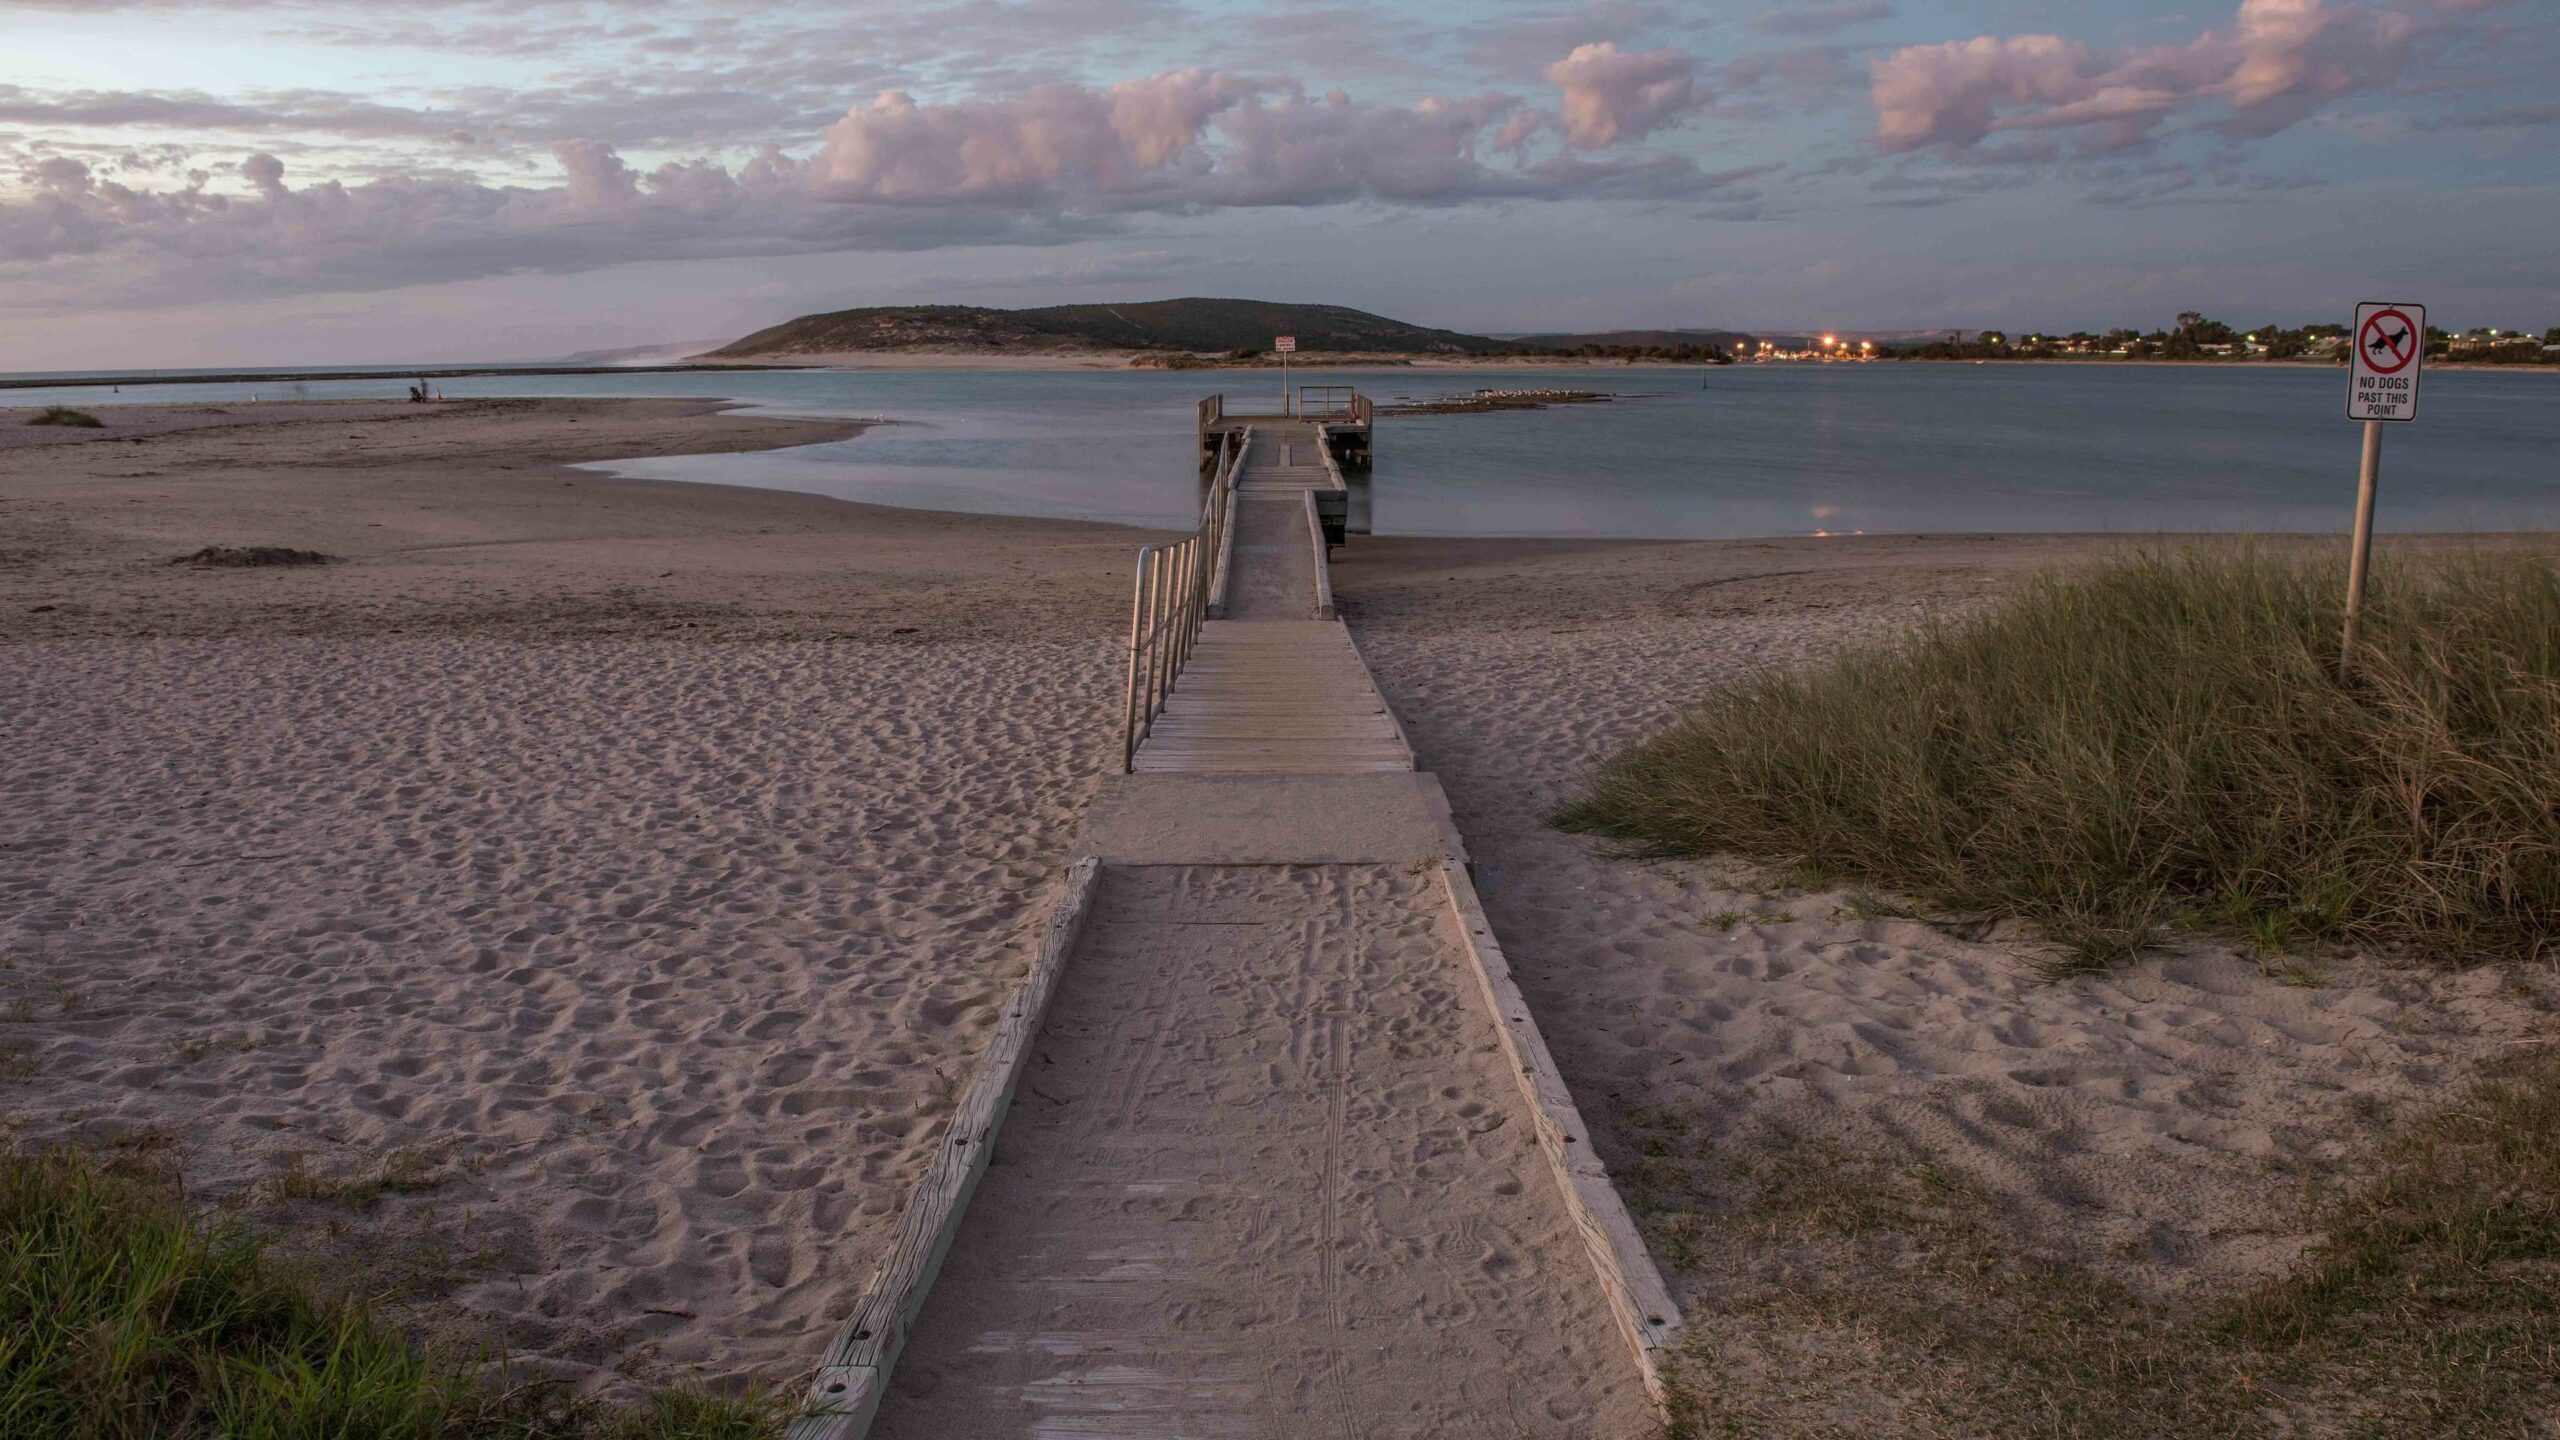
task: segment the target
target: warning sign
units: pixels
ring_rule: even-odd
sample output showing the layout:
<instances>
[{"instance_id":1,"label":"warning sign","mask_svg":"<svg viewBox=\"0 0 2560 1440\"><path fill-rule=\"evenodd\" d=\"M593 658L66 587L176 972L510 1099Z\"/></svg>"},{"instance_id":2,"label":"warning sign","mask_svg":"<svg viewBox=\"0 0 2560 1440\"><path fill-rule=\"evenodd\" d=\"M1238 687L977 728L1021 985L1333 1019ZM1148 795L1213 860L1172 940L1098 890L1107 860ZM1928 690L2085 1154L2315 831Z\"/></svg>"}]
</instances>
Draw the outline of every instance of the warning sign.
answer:
<instances>
[{"instance_id":1,"label":"warning sign","mask_svg":"<svg viewBox=\"0 0 2560 1440\"><path fill-rule=\"evenodd\" d=\"M2426 337L2424 306L2415 303L2367 302L2358 305L2351 337L2351 378L2347 409L2349 419L2368 421L2408 422L2417 418L2419 387Z\"/></svg>"},{"instance_id":2,"label":"warning sign","mask_svg":"<svg viewBox=\"0 0 2560 1440\"><path fill-rule=\"evenodd\" d=\"M1296 349L1296 338L1292 335L1285 335L1276 337L1275 350L1279 353L1293 353Z\"/></svg>"}]
</instances>

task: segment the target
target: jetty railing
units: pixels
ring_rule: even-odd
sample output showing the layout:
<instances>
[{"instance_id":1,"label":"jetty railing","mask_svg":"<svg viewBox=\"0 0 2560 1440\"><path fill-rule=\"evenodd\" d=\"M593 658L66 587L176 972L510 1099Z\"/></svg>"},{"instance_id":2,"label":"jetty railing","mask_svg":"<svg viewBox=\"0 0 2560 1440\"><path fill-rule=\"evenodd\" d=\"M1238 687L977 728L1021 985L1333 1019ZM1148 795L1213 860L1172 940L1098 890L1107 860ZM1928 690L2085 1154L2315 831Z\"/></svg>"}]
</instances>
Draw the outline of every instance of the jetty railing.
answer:
<instances>
[{"instance_id":1,"label":"jetty railing","mask_svg":"<svg viewBox=\"0 0 2560 1440\"><path fill-rule=\"evenodd\" d=\"M1296 394L1295 413L1299 418L1352 420L1363 398L1353 386L1299 386Z\"/></svg>"},{"instance_id":2,"label":"jetty railing","mask_svg":"<svg viewBox=\"0 0 2560 1440\"><path fill-rule=\"evenodd\" d=\"M1136 749L1149 734L1214 607L1221 611L1232 552L1234 479L1252 437L1249 429L1228 437L1193 533L1170 544L1140 548L1133 593L1124 718L1124 774L1133 771Z\"/></svg>"}]
</instances>

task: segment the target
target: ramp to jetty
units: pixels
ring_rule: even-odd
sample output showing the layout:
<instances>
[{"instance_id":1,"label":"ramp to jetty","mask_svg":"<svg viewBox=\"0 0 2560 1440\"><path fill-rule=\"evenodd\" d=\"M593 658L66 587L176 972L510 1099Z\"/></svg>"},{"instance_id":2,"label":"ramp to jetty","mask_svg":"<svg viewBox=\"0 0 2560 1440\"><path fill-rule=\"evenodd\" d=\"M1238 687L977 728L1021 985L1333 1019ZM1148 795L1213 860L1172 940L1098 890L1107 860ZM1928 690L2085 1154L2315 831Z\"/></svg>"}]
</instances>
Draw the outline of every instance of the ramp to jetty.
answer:
<instances>
[{"instance_id":1,"label":"ramp to jetty","mask_svg":"<svg viewBox=\"0 0 2560 1440\"><path fill-rule=\"evenodd\" d=\"M1280 1440L1481 1435L1635 1440L1658 1432L1659 1357L1680 1330L1679 1315L1599 1162L1478 903L1443 795L1415 758L1331 604L1326 514L1343 483L1324 421L1221 417L1209 494L1193 536L1141 551L1128 662L1126 766L1088 810L1079 860L1034 965L974 1075L876 1281L829 1350L796 1440L1096 1437Z\"/></svg>"},{"instance_id":2,"label":"ramp to jetty","mask_svg":"<svg viewBox=\"0 0 2560 1440\"><path fill-rule=\"evenodd\" d=\"M1324 539L1312 496L1339 486L1339 475L1312 455L1323 445L1316 427L1304 423L1252 431L1233 464L1232 531L1221 618L1202 621L1173 686L1136 744L1131 769L1139 773L1349 773L1413 770L1412 754L1343 623L1333 618Z\"/></svg>"}]
</instances>

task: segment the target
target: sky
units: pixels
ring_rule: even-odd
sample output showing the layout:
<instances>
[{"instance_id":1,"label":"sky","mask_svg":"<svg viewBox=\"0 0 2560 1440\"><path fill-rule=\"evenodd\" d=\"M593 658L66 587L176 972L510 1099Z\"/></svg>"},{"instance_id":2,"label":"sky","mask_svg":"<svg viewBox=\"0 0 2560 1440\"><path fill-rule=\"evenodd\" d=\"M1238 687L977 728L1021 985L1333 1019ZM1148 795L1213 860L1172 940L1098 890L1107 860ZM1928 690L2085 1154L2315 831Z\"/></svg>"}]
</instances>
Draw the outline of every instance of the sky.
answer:
<instances>
[{"instance_id":1,"label":"sky","mask_svg":"<svg viewBox=\"0 0 2560 1440\"><path fill-rule=\"evenodd\" d=\"M1482 332L1658 327L1850 330L2152 328L2191 308L2243 325L2343 319L2360 297L2424 301L2439 325L2560 326L2560 4L2550 0L1645 0L1264 3L1245 0L0 0L0 370L497 360L729 338L800 313L887 303L1022 305L1211 295L1348 304L1421 323Z\"/></svg>"}]
</instances>

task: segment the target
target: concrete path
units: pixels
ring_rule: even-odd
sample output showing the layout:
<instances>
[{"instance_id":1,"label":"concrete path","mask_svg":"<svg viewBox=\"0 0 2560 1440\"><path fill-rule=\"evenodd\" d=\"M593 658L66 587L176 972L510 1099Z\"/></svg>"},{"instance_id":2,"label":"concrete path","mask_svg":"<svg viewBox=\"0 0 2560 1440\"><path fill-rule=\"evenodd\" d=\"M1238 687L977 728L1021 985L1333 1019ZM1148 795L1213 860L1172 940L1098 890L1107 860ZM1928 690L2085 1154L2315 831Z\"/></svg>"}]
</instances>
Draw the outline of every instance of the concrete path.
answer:
<instances>
[{"instance_id":1,"label":"concrete path","mask_svg":"<svg viewBox=\"0 0 2560 1440\"><path fill-rule=\"evenodd\" d=\"M892 1384L873 1435L935 1440L1046 1436L1283 1440L1367 1437L1642 1437L1652 1414L1477 999L1437 871L1410 866L1112 866L988 1169Z\"/></svg>"}]
</instances>

